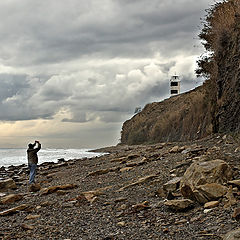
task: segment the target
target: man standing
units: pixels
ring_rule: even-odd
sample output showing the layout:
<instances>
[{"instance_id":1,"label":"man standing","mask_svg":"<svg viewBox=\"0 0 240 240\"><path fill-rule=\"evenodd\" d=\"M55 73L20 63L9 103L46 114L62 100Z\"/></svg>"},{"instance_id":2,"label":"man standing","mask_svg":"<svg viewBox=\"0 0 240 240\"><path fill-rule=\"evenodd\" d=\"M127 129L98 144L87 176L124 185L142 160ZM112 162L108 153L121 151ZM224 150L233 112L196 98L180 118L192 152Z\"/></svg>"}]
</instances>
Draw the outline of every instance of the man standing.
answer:
<instances>
[{"instance_id":1,"label":"man standing","mask_svg":"<svg viewBox=\"0 0 240 240\"><path fill-rule=\"evenodd\" d=\"M30 170L29 184L35 183L34 178L35 180L36 171L38 160L37 152L41 149L41 145L39 141L35 141L35 143L33 144L30 143L28 146L27 152L28 162L28 166ZM37 148L35 148L36 144L38 144Z\"/></svg>"}]
</instances>

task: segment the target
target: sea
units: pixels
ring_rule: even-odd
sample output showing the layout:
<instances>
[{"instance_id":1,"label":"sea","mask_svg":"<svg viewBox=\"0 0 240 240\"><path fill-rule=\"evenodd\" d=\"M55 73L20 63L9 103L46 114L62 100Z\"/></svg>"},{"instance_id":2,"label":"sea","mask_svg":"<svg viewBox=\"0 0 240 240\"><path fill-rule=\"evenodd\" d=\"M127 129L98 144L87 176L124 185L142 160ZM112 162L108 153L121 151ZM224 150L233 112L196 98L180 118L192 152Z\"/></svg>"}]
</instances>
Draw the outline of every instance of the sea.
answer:
<instances>
[{"instance_id":1,"label":"sea","mask_svg":"<svg viewBox=\"0 0 240 240\"><path fill-rule=\"evenodd\" d=\"M90 152L90 149L42 149L38 152L39 164L46 162L53 162L57 163L59 158L60 159L69 160L74 159L89 158L102 155L105 153L100 153ZM12 165L16 166L19 165L23 164L27 164L27 156L26 149L20 149L0 148L0 166L8 167Z\"/></svg>"}]
</instances>

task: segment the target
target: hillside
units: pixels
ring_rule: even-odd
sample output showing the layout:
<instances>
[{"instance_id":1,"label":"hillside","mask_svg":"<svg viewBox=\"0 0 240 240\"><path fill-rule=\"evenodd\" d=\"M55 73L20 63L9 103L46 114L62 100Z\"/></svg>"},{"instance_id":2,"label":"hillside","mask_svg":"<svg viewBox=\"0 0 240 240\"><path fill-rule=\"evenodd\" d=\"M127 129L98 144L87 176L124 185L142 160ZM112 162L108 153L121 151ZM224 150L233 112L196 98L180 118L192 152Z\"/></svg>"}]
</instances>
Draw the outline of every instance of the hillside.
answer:
<instances>
[{"instance_id":1,"label":"hillside","mask_svg":"<svg viewBox=\"0 0 240 240\"><path fill-rule=\"evenodd\" d=\"M162 102L157 102L146 105L143 111L124 123L122 128L121 139L121 143L126 144L154 143L164 141L178 141L198 139L213 133L231 133L238 134L240 130L240 70L239 66L240 52L240 0L235 0L222 3L217 3L208 10L208 14L204 23L202 31L199 36L207 51L198 62L199 67L196 72L199 76L203 76L208 79L204 85L192 91L173 97Z\"/></svg>"}]
</instances>

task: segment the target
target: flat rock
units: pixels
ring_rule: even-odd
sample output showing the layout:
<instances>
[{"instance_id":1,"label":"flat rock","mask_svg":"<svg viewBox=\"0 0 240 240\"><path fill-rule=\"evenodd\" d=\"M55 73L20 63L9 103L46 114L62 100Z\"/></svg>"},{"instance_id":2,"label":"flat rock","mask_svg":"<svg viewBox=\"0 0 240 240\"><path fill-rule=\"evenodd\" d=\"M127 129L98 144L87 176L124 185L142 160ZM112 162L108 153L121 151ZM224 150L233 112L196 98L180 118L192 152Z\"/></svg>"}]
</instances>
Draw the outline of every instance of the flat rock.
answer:
<instances>
[{"instance_id":1,"label":"flat rock","mask_svg":"<svg viewBox=\"0 0 240 240\"><path fill-rule=\"evenodd\" d=\"M169 200L164 203L164 205L174 210L180 210L178 211L184 210L192 206L194 202L188 199L181 199L179 200Z\"/></svg>"},{"instance_id":2,"label":"flat rock","mask_svg":"<svg viewBox=\"0 0 240 240\"><path fill-rule=\"evenodd\" d=\"M0 216L3 216L13 214L19 211L25 210L26 209L30 207L30 206L26 204L23 204L21 205L10 209L0 212Z\"/></svg>"},{"instance_id":3,"label":"flat rock","mask_svg":"<svg viewBox=\"0 0 240 240\"><path fill-rule=\"evenodd\" d=\"M13 203L22 199L23 199L23 194L11 194L9 195L8 195L4 197L2 197L0 201L2 204L6 204Z\"/></svg>"},{"instance_id":4,"label":"flat rock","mask_svg":"<svg viewBox=\"0 0 240 240\"><path fill-rule=\"evenodd\" d=\"M27 218L24 219L28 220L32 220L40 217L40 215L31 215L31 214L25 217Z\"/></svg>"},{"instance_id":5,"label":"flat rock","mask_svg":"<svg viewBox=\"0 0 240 240\"><path fill-rule=\"evenodd\" d=\"M210 209L218 206L219 205L219 201L210 201L212 202L208 202L204 204L204 208Z\"/></svg>"},{"instance_id":6,"label":"flat rock","mask_svg":"<svg viewBox=\"0 0 240 240\"><path fill-rule=\"evenodd\" d=\"M124 172L129 171L134 168L132 167L123 167L125 168L121 168L120 171L120 172Z\"/></svg>"},{"instance_id":7,"label":"flat rock","mask_svg":"<svg viewBox=\"0 0 240 240\"><path fill-rule=\"evenodd\" d=\"M41 195L45 195L53 193L57 191L58 190L66 190L75 188L78 186L75 184L68 184L64 185L61 185L53 186L46 188L41 189Z\"/></svg>"}]
</instances>

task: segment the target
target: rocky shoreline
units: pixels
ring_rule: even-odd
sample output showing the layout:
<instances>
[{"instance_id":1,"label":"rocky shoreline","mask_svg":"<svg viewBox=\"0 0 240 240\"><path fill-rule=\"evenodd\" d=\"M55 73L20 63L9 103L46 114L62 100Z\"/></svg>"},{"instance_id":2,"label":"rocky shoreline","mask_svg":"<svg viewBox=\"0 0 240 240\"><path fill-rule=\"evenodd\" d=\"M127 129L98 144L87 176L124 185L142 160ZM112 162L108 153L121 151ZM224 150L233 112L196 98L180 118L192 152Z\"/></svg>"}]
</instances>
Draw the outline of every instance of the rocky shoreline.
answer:
<instances>
[{"instance_id":1,"label":"rocky shoreline","mask_svg":"<svg viewBox=\"0 0 240 240\"><path fill-rule=\"evenodd\" d=\"M240 216L240 169L239 165L240 151L239 140L229 135L215 136L192 142L170 143L162 143L151 145L128 146L124 145L95 150L110 153L99 157L69 160L69 161L60 160L58 164L50 163L44 163L39 166L36 186L28 186L28 168L24 165L0 169L0 239L103 239L175 239L179 240L188 239L237 239L232 236L236 233L226 236L230 232L238 229ZM212 172L207 171L199 173L199 167L194 169L194 165L206 165Z\"/></svg>"}]
</instances>

